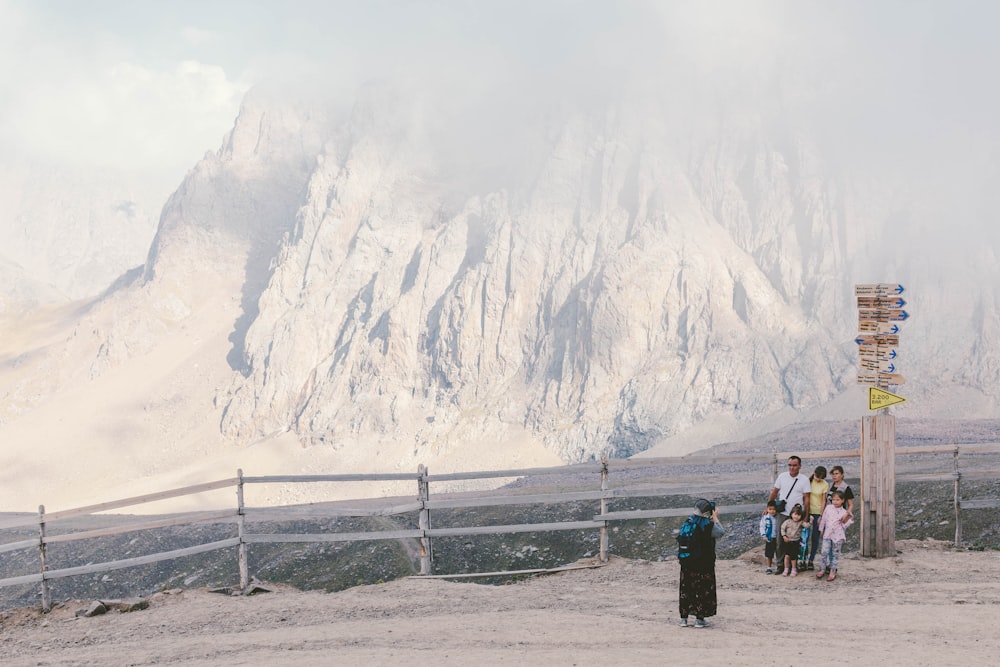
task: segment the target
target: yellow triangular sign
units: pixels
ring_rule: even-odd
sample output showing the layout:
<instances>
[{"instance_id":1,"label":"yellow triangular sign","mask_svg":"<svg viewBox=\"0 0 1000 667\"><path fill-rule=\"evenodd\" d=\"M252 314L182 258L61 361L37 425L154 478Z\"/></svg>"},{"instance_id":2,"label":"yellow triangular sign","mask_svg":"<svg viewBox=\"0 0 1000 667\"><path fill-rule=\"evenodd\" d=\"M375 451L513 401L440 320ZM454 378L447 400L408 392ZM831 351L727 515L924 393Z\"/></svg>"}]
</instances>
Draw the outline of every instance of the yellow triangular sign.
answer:
<instances>
[{"instance_id":1,"label":"yellow triangular sign","mask_svg":"<svg viewBox=\"0 0 1000 667\"><path fill-rule=\"evenodd\" d=\"M869 410L876 410L888 407L900 403L905 402L907 399L876 387L869 387Z\"/></svg>"}]
</instances>

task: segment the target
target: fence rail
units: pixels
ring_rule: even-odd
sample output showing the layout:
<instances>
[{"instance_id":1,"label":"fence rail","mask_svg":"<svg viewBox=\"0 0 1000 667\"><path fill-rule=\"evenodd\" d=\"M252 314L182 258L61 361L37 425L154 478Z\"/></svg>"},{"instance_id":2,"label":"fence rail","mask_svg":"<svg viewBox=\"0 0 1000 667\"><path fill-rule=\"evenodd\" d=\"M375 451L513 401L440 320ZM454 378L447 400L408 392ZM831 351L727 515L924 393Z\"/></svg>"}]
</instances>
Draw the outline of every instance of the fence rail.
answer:
<instances>
[{"instance_id":1,"label":"fence rail","mask_svg":"<svg viewBox=\"0 0 1000 667\"><path fill-rule=\"evenodd\" d=\"M36 526L40 534L33 538L0 544L0 553L33 548L40 550L40 572L0 579L0 587L41 583L43 608L50 606L47 582L53 579L123 569L237 546L241 590L249 586L246 562L248 544L315 543L416 539L420 541L421 575L432 576L430 538L574 530L600 530L600 561L607 561L607 530L611 522L687 516L691 509L671 507L652 509L611 511L609 502L629 498L650 498L748 491L748 477L742 474L738 480L717 481L717 474L693 481L690 467L728 465L768 465L770 475L761 481L761 494L777 473L779 462L791 455L791 451L763 454L610 460L552 468L535 468L431 474L421 465L415 473L244 476L239 470L236 477L49 513L41 506L37 515L28 514L0 519L0 530ZM238 524L237 537L131 558L57 569L46 567L46 549L53 544L107 537L132 532L209 522ZM344 505L253 507L244 506L243 491L246 484L298 484L361 481L416 481L418 500L402 503L384 497L375 507L348 507ZM236 509L188 513L125 524L49 535L46 526L57 520L90 515L230 487L237 489ZM598 501L601 509L588 520L502 525L430 527L430 511L495 506L551 504ZM961 510L1000 507L1000 498L961 499L960 480L997 478L998 470L985 468L959 469L959 455L1000 454L1000 443L896 448L896 458L934 456L940 465L941 455L950 455L949 470L898 474L896 481L951 482L955 484L956 544L961 542ZM316 533L251 533L246 530L246 520L270 522L317 519L381 517L414 513L420 514L417 529ZM553 475L574 476L580 481L560 482L567 487L593 485L595 475L600 474L600 488L540 493L521 493L519 489L487 495L452 494L448 497L430 498L429 484L472 480L537 477ZM624 478L620 487L609 488L610 471L640 468L669 469L684 466L685 472L656 475L681 482L651 482ZM859 449L806 452L799 454L803 459L824 461L858 458ZM760 512L764 504L720 505L721 514L746 514ZM356 504L372 505L370 499Z\"/></svg>"}]
</instances>

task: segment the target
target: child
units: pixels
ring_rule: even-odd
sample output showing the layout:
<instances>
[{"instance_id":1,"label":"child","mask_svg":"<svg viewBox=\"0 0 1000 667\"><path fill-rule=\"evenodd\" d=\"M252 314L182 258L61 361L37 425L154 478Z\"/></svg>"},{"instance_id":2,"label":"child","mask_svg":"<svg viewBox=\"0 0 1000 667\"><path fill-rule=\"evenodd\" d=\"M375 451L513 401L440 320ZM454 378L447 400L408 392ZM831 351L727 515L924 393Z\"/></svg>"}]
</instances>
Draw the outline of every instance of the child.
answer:
<instances>
[{"instance_id":1,"label":"child","mask_svg":"<svg viewBox=\"0 0 1000 667\"><path fill-rule=\"evenodd\" d=\"M842 466L836 465L831 468L830 472L832 480L830 483L830 488L827 494L827 504L831 502L832 492L836 490L843 492L845 501L844 506L853 521L854 497L853 491L844 479L844 470Z\"/></svg>"},{"instance_id":2,"label":"child","mask_svg":"<svg viewBox=\"0 0 1000 667\"><path fill-rule=\"evenodd\" d=\"M782 552L784 553L784 571L783 576L797 576L797 556L801 547L801 533L808 520L804 518L804 512L801 505L796 504L791 511L789 518L782 523L780 531L783 542Z\"/></svg>"},{"instance_id":3,"label":"child","mask_svg":"<svg viewBox=\"0 0 1000 667\"><path fill-rule=\"evenodd\" d=\"M765 547L764 554L766 561L766 565L765 574L773 574L772 562L776 553L779 528L776 505L776 501L772 500L767 503L766 512L760 521L759 529L761 537L765 540Z\"/></svg>"},{"instance_id":4,"label":"child","mask_svg":"<svg viewBox=\"0 0 1000 667\"><path fill-rule=\"evenodd\" d=\"M798 561L798 569L804 571L808 568L807 558L809 553L810 545L810 536L818 533L818 529L813 529L811 519L806 517L801 530L800 543L800 550L797 555Z\"/></svg>"},{"instance_id":5,"label":"child","mask_svg":"<svg viewBox=\"0 0 1000 667\"><path fill-rule=\"evenodd\" d=\"M831 504L827 506L819 522L819 528L823 535L821 562L821 567L816 577L820 579L826 574L828 575L827 581L835 581L842 547L846 539L845 528L853 523L853 519L844 507L844 493L838 490L833 492L831 498Z\"/></svg>"},{"instance_id":6,"label":"child","mask_svg":"<svg viewBox=\"0 0 1000 667\"><path fill-rule=\"evenodd\" d=\"M814 570L814 561L820 549L820 532L818 528L818 522L826 506L828 492L831 486L826 481L827 471L824 466L817 466L810 478L811 487L810 491L809 512L811 525L809 531L810 535L803 541L803 554L800 565L801 569Z\"/></svg>"}]
</instances>

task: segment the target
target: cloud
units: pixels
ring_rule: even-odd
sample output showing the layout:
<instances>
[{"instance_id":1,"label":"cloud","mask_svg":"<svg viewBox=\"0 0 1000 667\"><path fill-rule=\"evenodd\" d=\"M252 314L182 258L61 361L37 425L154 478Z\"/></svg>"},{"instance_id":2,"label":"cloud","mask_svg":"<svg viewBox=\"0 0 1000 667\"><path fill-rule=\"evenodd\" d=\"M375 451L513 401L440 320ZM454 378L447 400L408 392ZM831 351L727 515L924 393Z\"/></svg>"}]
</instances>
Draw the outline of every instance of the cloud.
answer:
<instances>
[{"instance_id":1,"label":"cloud","mask_svg":"<svg viewBox=\"0 0 1000 667\"><path fill-rule=\"evenodd\" d=\"M167 70L157 70L129 61L115 62L97 71L69 77L54 76L34 82L20 91L4 115L2 128L5 139L28 155L73 163L87 163L123 168L168 168L186 164L190 166L206 149L216 147L237 113L240 100L248 87L245 83L231 81L220 67L186 60Z\"/></svg>"},{"instance_id":2,"label":"cloud","mask_svg":"<svg viewBox=\"0 0 1000 667\"><path fill-rule=\"evenodd\" d=\"M48 14L29 4L0 0L4 20L0 26L0 57L7 63L18 63L18 67L3 67L0 79L0 149L7 156L80 166L87 165L174 173L178 177L207 151L217 148L234 119L249 83L226 72L220 65L185 56L196 50L191 44L205 45L213 41L213 31L190 26L169 31L169 49L143 44L143 35L126 34L127 24L110 31L105 25L73 28L71 18ZM150 33L147 37L150 42L166 39L161 33Z\"/></svg>"}]
</instances>

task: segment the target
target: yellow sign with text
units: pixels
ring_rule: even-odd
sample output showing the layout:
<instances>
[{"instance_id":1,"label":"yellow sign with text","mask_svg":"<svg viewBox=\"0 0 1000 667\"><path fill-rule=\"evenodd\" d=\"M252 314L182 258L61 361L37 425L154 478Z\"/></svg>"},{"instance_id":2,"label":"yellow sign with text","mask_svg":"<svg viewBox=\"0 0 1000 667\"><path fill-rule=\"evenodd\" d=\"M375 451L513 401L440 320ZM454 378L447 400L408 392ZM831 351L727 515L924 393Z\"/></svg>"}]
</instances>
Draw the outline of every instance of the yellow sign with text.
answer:
<instances>
[{"instance_id":1,"label":"yellow sign with text","mask_svg":"<svg viewBox=\"0 0 1000 667\"><path fill-rule=\"evenodd\" d=\"M869 387L869 410L876 410L884 408L907 401L905 398L876 387Z\"/></svg>"}]
</instances>

